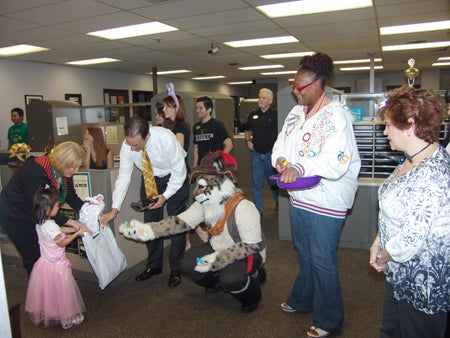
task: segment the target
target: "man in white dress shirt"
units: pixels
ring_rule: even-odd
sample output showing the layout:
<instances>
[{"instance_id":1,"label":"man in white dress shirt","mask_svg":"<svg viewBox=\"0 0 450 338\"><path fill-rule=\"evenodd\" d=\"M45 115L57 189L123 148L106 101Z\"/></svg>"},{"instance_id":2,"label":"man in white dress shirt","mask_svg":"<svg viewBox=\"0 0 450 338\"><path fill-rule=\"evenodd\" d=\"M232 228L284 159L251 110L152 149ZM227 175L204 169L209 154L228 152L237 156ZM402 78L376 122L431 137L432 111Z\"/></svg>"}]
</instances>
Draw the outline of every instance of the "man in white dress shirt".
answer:
<instances>
[{"instance_id":1,"label":"man in white dress shirt","mask_svg":"<svg viewBox=\"0 0 450 338\"><path fill-rule=\"evenodd\" d=\"M111 210L101 216L100 224L104 225L113 220L117 215L125 198L130 182L134 165L142 172L142 151L146 150L150 159L157 187L158 193L153 199L154 204L144 211L144 222L153 222L163 220L163 207L167 202L167 212L169 216L177 215L186 209L186 204L189 194L189 185L185 163L186 153L172 132L168 129L160 127L150 127L146 119L139 117L133 117L124 124L125 134L125 140L121 146L119 175L116 180L113 194ZM136 281L142 281L162 273L163 257L163 238L146 242L148 253L148 260L146 269L135 277ZM171 271L168 284L172 289L181 283L179 265L185 251L186 233L171 236L171 243L169 263ZM147 200L143 181L140 190L141 200Z\"/></svg>"}]
</instances>

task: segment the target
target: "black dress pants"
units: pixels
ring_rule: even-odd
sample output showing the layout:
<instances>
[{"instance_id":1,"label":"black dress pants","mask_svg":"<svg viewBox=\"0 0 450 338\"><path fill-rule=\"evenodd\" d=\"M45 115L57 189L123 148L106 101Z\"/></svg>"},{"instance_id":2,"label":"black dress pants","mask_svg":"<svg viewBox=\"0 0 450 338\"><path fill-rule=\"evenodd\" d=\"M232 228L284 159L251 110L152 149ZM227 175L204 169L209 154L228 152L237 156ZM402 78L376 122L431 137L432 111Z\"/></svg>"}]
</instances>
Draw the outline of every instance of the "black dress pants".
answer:
<instances>
[{"instance_id":1,"label":"black dress pants","mask_svg":"<svg viewBox=\"0 0 450 338\"><path fill-rule=\"evenodd\" d=\"M175 216L186 210L186 205L189 194L189 184L187 178L184 183L176 193L167 200L166 204L168 216ZM184 255L186 243L186 233L176 234L171 236L171 243L169 261L171 271L175 272L179 271L180 262ZM158 238L158 239L147 241L146 243L148 254L148 260L147 267L151 269L160 269L163 265L163 260L164 238ZM153 210L144 211L144 222L154 222L162 220L164 217L164 207ZM157 183L158 194L165 192L170 175L163 177L155 177L156 185ZM145 192L145 188L142 181L140 191L141 199L146 199Z\"/></svg>"},{"instance_id":2,"label":"black dress pants","mask_svg":"<svg viewBox=\"0 0 450 338\"><path fill-rule=\"evenodd\" d=\"M398 301L394 299L392 286L387 282L385 282L383 311L382 320L382 326L380 330L380 338L432 338L447 338L445 334L447 318L447 313L439 313L431 315L421 311L416 310L411 304L405 301Z\"/></svg>"}]
</instances>

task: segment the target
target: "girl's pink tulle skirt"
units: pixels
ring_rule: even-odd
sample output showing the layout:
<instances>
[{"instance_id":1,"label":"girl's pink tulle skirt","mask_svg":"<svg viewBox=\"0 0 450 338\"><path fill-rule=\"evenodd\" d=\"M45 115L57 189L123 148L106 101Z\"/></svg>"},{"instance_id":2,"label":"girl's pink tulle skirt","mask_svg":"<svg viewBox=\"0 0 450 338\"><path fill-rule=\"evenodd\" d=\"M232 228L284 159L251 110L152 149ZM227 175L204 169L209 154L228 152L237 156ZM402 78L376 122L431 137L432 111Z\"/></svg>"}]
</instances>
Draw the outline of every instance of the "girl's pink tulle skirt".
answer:
<instances>
[{"instance_id":1,"label":"girl's pink tulle skirt","mask_svg":"<svg viewBox=\"0 0 450 338\"><path fill-rule=\"evenodd\" d=\"M80 292L72 273L70 261L66 259L62 262L52 263L41 257L34 265L30 278L27 293L25 308L34 324L38 324L43 323L45 327L59 324L64 325L72 323L78 317L86 311L85 306Z\"/></svg>"}]
</instances>

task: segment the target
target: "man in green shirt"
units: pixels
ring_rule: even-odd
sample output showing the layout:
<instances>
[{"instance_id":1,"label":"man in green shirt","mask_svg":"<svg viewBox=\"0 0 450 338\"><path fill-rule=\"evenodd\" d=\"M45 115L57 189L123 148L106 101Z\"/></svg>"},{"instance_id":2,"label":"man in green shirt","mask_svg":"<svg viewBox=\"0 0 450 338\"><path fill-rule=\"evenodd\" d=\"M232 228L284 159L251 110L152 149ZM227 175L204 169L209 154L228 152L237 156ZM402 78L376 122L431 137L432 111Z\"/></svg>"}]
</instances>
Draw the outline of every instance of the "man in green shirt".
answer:
<instances>
[{"instance_id":1,"label":"man in green shirt","mask_svg":"<svg viewBox=\"0 0 450 338\"><path fill-rule=\"evenodd\" d=\"M27 125L23 121L24 115L24 111L20 108L13 108L11 111L11 120L14 124L8 129L8 148L11 148L12 145L18 143L24 143L28 144L28 136Z\"/></svg>"}]
</instances>

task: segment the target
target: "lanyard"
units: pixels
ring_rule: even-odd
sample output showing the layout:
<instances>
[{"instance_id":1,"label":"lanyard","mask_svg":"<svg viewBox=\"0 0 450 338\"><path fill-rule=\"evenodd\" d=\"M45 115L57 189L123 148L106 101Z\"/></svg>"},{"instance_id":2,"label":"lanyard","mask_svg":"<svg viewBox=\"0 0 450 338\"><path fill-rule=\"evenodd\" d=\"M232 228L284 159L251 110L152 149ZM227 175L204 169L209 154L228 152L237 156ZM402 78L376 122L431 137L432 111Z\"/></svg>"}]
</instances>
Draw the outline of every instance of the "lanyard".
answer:
<instances>
[{"instance_id":1,"label":"lanyard","mask_svg":"<svg viewBox=\"0 0 450 338\"><path fill-rule=\"evenodd\" d=\"M63 204L65 200L65 192L64 179L65 178L61 177L61 182L59 187L59 191L60 199L59 197L60 204ZM56 183L57 182L58 184L58 181L56 171L52 165L51 168Z\"/></svg>"}]
</instances>

